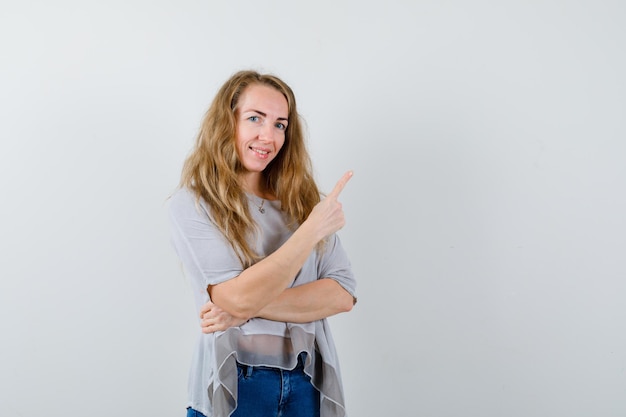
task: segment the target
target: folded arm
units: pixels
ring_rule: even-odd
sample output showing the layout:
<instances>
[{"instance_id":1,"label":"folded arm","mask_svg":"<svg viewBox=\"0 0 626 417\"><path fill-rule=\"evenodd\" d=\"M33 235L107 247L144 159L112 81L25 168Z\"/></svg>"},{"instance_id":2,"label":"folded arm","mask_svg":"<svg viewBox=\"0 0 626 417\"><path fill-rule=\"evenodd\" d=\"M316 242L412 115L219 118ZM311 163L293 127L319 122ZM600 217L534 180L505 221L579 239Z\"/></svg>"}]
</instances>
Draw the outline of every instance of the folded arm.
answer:
<instances>
[{"instance_id":1,"label":"folded arm","mask_svg":"<svg viewBox=\"0 0 626 417\"><path fill-rule=\"evenodd\" d=\"M328 277L295 287L286 289L276 298L259 311L257 317L275 321L298 323L310 322L326 318L339 313L350 311L356 302L355 298L336 281ZM211 302L207 302L203 307L200 314L202 331L208 333L225 330L230 327L239 326L248 320L238 319Z\"/></svg>"},{"instance_id":2,"label":"folded arm","mask_svg":"<svg viewBox=\"0 0 626 417\"><path fill-rule=\"evenodd\" d=\"M258 317L276 321L299 323L311 322L332 316L339 313L351 311L356 299L336 281L332 279L325 278L284 290L278 297L259 312Z\"/></svg>"}]
</instances>

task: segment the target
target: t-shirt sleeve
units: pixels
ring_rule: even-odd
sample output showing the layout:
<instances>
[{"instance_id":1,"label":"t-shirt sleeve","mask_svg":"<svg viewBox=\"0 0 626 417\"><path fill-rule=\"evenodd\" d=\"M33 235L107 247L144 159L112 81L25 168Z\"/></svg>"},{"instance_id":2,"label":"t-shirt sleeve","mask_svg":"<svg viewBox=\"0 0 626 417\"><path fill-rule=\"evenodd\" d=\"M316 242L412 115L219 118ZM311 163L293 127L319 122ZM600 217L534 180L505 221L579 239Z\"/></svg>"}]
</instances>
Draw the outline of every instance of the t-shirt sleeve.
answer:
<instances>
[{"instance_id":1,"label":"t-shirt sleeve","mask_svg":"<svg viewBox=\"0 0 626 417\"><path fill-rule=\"evenodd\" d=\"M356 298L356 282L349 259L345 251L337 234L333 234L328 238L322 254L319 259L318 272L318 278L330 278L336 281L354 297Z\"/></svg>"},{"instance_id":2,"label":"t-shirt sleeve","mask_svg":"<svg viewBox=\"0 0 626 417\"><path fill-rule=\"evenodd\" d=\"M210 220L207 207L203 202L196 203L196 196L187 189L181 189L176 191L170 200L169 213L171 240L175 250L183 265L197 285L201 285L205 290L208 285L215 285L238 276L242 271L242 266L233 249L224 236Z\"/></svg>"}]
</instances>

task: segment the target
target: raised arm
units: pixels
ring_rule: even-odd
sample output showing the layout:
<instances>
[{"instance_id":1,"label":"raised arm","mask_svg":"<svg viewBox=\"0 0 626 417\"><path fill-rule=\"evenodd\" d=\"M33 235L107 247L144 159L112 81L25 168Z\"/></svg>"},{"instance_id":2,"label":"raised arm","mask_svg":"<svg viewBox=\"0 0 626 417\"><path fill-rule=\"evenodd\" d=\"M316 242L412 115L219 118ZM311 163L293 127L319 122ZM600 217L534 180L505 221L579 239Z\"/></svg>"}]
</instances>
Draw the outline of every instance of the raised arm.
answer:
<instances>
[{"instance_id":1,"label":"raised arm","mask_svg":"<svg viewBox=\"0 0 626 417\"><path fill-rule=\"evenodd\" d=\"M241 272L237 277L215 285L209 286L208 290L213 302L236 319L245 320L259 316L260 312L279 297L290 284L310 254L315 248L318 242L342 228L345 223L342 207L338 200L339 195L352 176L352 172L347 172L338 182L332 192L328 196L315 206L308 218L280 248L262 260Z\"/></svg>"}]
</instances>

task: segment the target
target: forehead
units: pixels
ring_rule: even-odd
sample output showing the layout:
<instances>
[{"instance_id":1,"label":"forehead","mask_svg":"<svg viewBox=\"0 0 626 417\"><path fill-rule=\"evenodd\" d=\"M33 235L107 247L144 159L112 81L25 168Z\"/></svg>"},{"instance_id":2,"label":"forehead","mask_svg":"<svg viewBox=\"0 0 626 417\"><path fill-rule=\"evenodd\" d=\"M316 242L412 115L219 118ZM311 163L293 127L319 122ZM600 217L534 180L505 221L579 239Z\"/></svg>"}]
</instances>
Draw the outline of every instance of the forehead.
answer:
<instances>
[{"instance_id":1,"label":"forehead","mask_svg":"<svg viewBox=\"0 0 626 417\"><path fill-rule=\"evenodd\" d=\"M255 110L259 110L265 113L280 117L288 117L288 104L284 95L279 91L273 87L262 84L252 84L245 88L240 97L238 105L238 110L242 111Z\"/></svg>"}]
</instances>

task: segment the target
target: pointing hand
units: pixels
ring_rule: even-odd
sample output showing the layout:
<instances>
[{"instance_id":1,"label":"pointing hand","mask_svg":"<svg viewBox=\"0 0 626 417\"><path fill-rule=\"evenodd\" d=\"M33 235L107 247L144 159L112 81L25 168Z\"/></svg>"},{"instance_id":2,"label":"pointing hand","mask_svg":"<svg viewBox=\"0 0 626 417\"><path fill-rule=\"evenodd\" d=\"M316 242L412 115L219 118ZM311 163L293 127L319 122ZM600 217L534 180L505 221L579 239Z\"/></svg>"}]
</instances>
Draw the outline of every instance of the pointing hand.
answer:
<instances>
[{"instance_id":1,"label":"pointing hand","mask_svg":"<svg viewBox=\"0 0 626 417\"><path fill-rule=\"evenodd\" d=\"M340 229L345 225L345 219L341 203L337 200L340 194L353 175L353 171L347 171L337 183L332 191L319 203L313 209L307 220L313 223L318 233L320 240L334 233Z\"/></svg>"}]
</instances>

